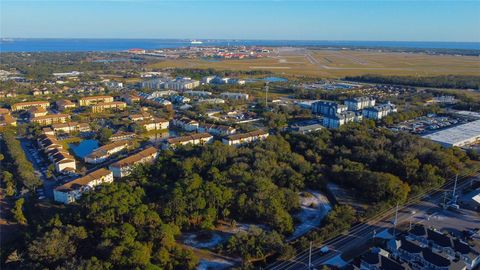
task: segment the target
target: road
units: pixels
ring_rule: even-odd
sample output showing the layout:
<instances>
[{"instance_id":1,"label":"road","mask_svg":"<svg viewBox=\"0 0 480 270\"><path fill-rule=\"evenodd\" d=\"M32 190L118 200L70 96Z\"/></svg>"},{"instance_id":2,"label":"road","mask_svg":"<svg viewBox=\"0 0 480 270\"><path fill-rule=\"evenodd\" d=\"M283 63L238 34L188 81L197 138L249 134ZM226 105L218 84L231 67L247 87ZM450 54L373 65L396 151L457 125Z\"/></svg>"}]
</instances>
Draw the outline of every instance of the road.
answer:
<instances>
[{"instance_id":1,"label":"road","mask_svg":"<svg viewBox=\"0 0 480 270\"><path fill-rule=\"evenodd\" d=\"M314 267L317 267L326 264L341 266L346 263L339 257L346 252L353 250L365 244L367 241L372 239L375 234L386 230L393 231L395 210L388 212L377 219L374 219L369 222L355 226L347 233L342 235L323 244L323 245L312 250L312 257L311 262ZM439 205L444 201L444 192L452 190L454 181L451 181L446 185L442 189L431 194L422 200L399 208L397 216L397 224L408 223L410 222L415 223L429 221L434 214L444 210ZM298 253L296 257L287 261L277 262L270 264L266 269L284 270L289 269L307 269L308 264L309 254L307 250ZM479 173L475 176L463 179L459 177L459 184L456 186L459 192L469 185L472 178L479 180ZM319 249L325 245L328 245L331 251L324 255ZM473 224L480 224L480 219L476 219L467 224L463 224L465 226ZM462 224L462 219L457 219L460 227Z\"/></svg>"}]
</instances>

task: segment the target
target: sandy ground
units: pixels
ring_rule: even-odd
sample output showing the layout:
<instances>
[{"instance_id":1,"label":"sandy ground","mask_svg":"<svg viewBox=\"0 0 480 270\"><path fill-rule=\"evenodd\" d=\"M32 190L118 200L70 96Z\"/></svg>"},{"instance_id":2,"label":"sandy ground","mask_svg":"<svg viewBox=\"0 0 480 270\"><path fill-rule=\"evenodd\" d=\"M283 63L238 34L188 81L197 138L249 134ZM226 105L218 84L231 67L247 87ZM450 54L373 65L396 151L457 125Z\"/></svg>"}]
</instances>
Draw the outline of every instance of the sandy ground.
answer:
<instances>
[{"instance_id":1,"label":"sandy ground","mask_svg":"<svg viewBox=\"0 0 480 270\"><path fill-rule=\"evenodd\" d=\"M301 222L295 226L295 230L289 240L297 238L301 236L309 231L315 227L319 226L326 215L332 208L332 207L327 197L323 194L319 192L310 190L301 193L300 195L301 211L295 217Z\"/></svg>"}]
</instances>

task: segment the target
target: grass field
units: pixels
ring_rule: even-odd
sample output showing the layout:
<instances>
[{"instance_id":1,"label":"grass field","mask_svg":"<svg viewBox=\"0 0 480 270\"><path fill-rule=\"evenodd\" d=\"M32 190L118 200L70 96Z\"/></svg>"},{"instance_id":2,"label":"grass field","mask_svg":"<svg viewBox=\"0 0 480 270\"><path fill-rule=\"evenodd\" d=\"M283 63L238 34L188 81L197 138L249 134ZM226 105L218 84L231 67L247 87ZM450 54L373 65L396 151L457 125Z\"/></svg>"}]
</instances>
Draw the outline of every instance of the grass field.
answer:
<instances>
[{"instance_id":1,"label":"grass field","mask_svg":"<svg viewBox=\"0 0 480 270\"><path fill-rule=\"evenodd\" d=\"M261 59L233 60L227 60L216 62L210 62L200 59L186 59L161 61L151 66L157 68L212 68L220 70L268 70L285 76L298 75L313 77L338 78L347 76L367 74L429 76L453 74L458 75L480 75L480 58L475 56L429 55L421 53L407 53L372 51L336 50L311 50L299 48L279 48L269 57Z\"/></svg>"}]
</instances>

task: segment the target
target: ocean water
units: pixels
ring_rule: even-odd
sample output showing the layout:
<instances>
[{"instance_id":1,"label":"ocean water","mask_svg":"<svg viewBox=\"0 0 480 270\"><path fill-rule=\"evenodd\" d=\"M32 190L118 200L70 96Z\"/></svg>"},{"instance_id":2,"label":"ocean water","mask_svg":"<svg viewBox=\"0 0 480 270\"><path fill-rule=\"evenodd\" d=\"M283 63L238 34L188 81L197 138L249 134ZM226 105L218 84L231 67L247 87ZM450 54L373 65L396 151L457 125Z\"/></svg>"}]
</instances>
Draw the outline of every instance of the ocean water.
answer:
<instances>
[{"instance_id":1,"label":"ocean water","mask_svg":"<svg viewBox=\"0 0 480 270\"><path fill-rule=\"evenodd\" d=\"M0 52L68 52L91 51L103 51L107 52L127 50L133 48L151 49L174 48L190 46L235 46L239 45L252 46L320 46L343 47L371 47L404 48L439 49L453 49L480 50L480 42L405 42L383 41L316 41L282 40L200 40L204 43L192 45L189 40L157 39L0 39Z\"/></svg>"}]
</instances>

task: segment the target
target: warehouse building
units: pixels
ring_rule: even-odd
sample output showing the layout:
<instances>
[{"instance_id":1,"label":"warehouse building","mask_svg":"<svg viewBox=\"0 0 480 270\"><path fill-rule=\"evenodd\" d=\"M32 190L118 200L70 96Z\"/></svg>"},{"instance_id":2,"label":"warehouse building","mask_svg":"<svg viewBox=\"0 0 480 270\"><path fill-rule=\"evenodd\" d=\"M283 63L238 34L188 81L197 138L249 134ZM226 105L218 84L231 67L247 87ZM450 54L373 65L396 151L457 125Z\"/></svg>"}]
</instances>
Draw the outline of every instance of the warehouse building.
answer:
<instances>
[{"instance_id":1,"label":"warehouse building","mask_svg":"<svg viewBox=\"0 0 480 270\"><path fill-rule=\"evenodd\" d=\"M443 130L430 134L423 136L423 138L429 139L440 144L445 147L450 147L457 146L459 147L475 143L475 142L480 141L480 120L476 120L471 122Z\"/></svg>"}]
</instances>

